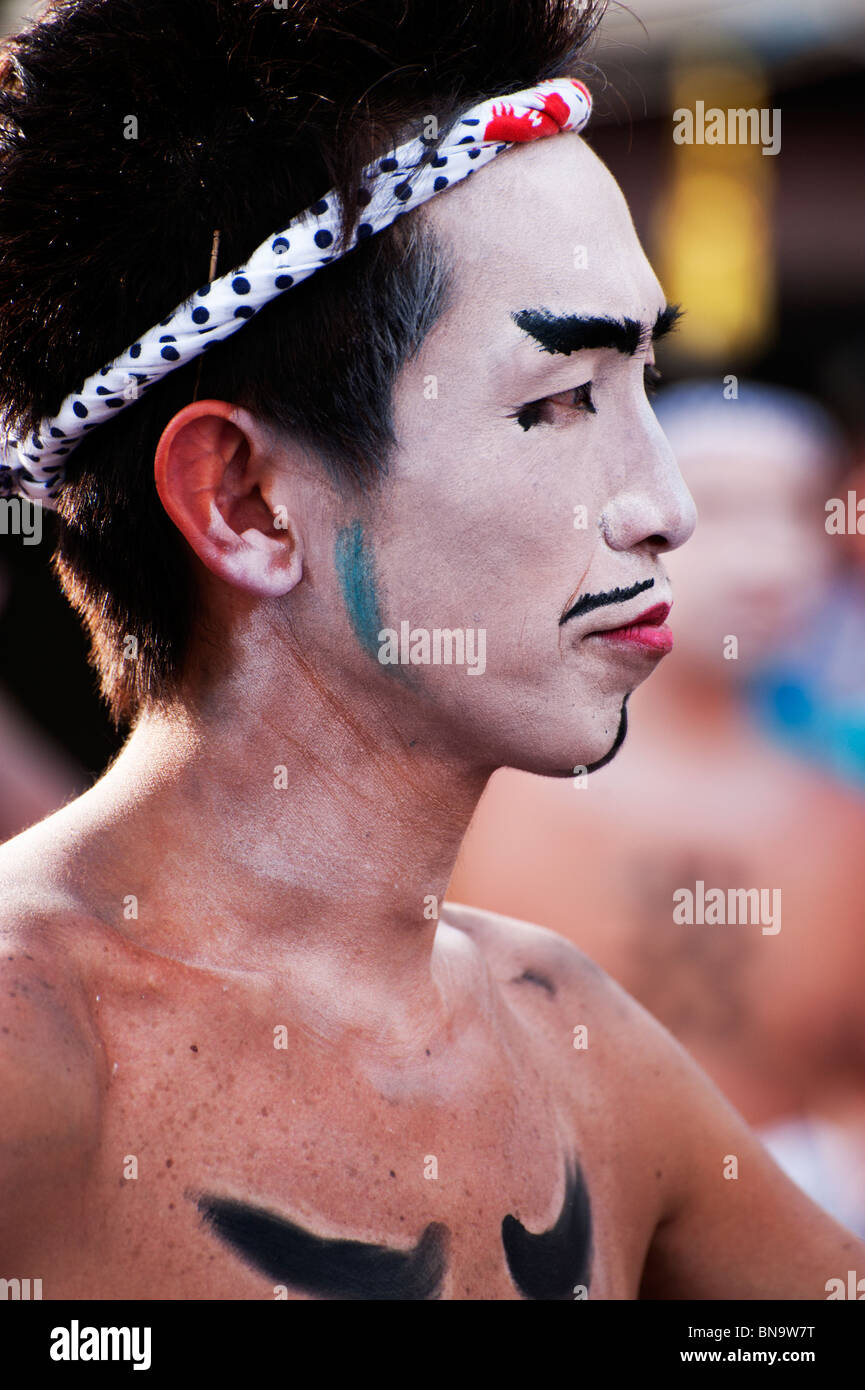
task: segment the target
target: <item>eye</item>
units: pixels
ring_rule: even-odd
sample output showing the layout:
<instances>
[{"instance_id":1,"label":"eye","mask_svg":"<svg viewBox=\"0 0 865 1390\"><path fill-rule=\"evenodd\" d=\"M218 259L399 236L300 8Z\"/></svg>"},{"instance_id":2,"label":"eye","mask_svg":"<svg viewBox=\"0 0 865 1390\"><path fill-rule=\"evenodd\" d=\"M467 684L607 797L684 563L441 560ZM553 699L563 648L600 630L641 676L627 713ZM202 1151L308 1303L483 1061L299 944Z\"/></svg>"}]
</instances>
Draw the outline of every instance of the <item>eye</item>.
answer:
<instances>
[{"instance_id":1,"label":"eye","mask_svg":"<svg viewBox=\"0 0 865 1390\"><path fill-rule=\"evenodd\" d=\"M654 363L647 363L644 368L644 388L647 396L653 396L656 392L658 386L663 379L663 375Z\"/></svg>"},{"instance_id":2,"label":"eye","mask_svg":"<svg viewBox=\"0 0 865 1390\"><path fill-rule=\"evenodd\" d=\"M558 416L557 412L563 411L567 414L596 414L596 409L591 395L592 381L525 405L517 414L511 417L516 419L525 431L538 424L551 424Z\"/></svg>"}]
</instances>

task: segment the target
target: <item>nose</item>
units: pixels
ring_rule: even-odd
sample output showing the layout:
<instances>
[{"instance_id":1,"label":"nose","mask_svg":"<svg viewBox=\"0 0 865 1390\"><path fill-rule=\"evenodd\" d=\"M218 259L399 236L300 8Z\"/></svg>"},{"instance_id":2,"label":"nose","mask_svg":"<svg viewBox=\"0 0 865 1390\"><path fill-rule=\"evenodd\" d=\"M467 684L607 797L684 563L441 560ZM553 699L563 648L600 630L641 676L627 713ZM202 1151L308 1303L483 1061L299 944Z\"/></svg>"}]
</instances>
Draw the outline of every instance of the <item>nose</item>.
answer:
<instances>
[{"instance_id":1,"label":"nose","mask_svg":"<svg viewBox=\"0 0 865 1390\"><path fill-rule=\"evenodd\" d=\"M674 550L684 544L693 533L697 520L696 507L679 469L673 451L656 418L651 414L651 423L640 434L623 465L620 488L605 509L602 520L602 529L610 549L622 551L642 548L653 554Z\"/></svg>"}]
</instances>

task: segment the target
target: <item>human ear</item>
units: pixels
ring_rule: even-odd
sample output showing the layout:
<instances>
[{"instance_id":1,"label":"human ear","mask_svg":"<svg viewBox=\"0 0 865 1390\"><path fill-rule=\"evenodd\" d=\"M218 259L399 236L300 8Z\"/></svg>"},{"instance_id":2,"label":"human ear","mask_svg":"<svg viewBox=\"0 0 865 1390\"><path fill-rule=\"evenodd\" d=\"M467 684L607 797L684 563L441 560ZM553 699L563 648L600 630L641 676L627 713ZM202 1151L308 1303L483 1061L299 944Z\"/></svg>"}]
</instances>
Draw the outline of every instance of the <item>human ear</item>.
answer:
<instances>
[{"instance_id":1,"label":"human ear","mask_svg":"<svg viewBox=\"0 0 865 1390\"><path fill-rule=\"evenodd\" d=\"M222 401L204 400L188 405L171 419L160 439L155 456L155 481L162 505L200 560L226 583L262 597L277 597L290 591L302 576L302 547L298 530L281 506L276 517L266 502L261 485L273 472L273 439L247 411Z\"/></svg>"}]
</instances>

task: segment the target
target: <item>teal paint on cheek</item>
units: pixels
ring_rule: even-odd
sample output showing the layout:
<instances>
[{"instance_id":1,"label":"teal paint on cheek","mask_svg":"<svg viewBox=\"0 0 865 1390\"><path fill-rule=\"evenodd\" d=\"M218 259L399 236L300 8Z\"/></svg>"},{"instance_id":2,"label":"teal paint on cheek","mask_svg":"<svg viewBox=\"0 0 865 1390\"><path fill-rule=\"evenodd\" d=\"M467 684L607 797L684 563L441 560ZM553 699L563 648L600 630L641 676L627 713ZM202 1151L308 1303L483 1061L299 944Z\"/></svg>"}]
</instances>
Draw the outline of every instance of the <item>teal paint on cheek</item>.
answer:
<instances>
[{"instance_id":1,"label":"teal paint on cheek","mask_svg":"<svg viewBox=\"0 0 865 1390\"><path fill-rule=\"evenodd\" d=\"M380 645L378 634L384 627L379 608L372 549L365 541L362 524L359 520L338 532L335 545L335 566L344 602L354 631L364 649L377 658Z\"/></svg>"}]
</instances>

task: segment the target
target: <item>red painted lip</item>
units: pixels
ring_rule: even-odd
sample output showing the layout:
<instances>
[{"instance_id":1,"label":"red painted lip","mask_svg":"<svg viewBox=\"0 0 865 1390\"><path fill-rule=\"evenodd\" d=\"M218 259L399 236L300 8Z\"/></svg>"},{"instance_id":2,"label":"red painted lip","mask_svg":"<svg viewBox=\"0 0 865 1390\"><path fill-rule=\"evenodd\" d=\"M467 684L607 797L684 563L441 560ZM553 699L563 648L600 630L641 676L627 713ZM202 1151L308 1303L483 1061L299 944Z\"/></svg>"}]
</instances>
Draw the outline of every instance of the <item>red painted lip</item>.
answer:
<instances>
[{"instance_id":1,"label":"red painted lip","mask_svg":"<svg viewBox=\"0 0 865 1390\"><path fill-rule=\"evenodd\" d=\"M629 624L614 628L594 632L587 635L601 638L608 642L619 643L638 648L648 653L663 655L670 651L673 645L673 633L664 624L672 605L665 603L655 605L636 618Z\"/></svg>"}]
</instances>

